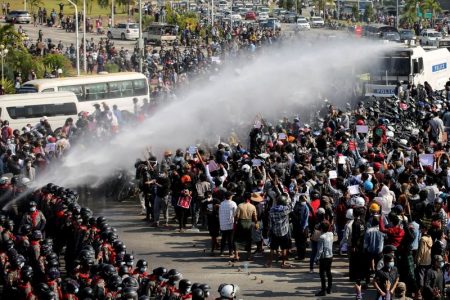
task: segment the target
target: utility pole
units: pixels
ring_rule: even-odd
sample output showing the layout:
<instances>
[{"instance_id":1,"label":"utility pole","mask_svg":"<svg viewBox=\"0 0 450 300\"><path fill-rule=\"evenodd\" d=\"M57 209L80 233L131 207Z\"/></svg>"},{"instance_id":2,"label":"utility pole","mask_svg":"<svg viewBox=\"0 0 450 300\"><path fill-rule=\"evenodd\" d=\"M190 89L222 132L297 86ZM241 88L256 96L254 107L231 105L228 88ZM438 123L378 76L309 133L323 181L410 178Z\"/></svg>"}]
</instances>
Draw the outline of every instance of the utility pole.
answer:
<instances>
[{"instance_id":1,"label":"utility pole","mask_svg":"<svg viewBox=\"0 0 450 300\"><path fill-rule=\"evenodd\" d=\"M114 0L112 0L111 5L111 27L114 27L114 15L115 11L114 10Z\"/></svg>"},{"instance_id":2,"label":"utility pole","mask_svg":"<svg viewBox=\"0 0 450 300\"><path fill-rule=\"evenodd\" d=\"M83 31L83 68L86 75L87 72L87 66L86 43L86 23L87 18L86 11L86 0L83 0L83 24L84 22Z\"/></svg>"},{"instance_id":3,"label":"utility pole","mask_svg":"<svg viewBox=\"0 0 450 300\"><path fill-rule=\"evenodd\" d=\"M80 48L79 41L79 24L78 13L78 9L76 4L70 0L68 0L69 3L74 6L75 12L75 21L76 31L75 29L76 37L76 64L77 74L79 77L80 73L80 57L79 52Z\"/></svg>"},{"instance_id":4,"label":"utility pole","mask_svg":"<svg viewBox=\"0 0 450 300\"><path fill-rule=\"evenodd\" d=\"M142 0L139 0L139 38L138 42L139 60L139 69L142 74L143 71L143 56L144 50L143 45L142 18Z\"/></svg>"}]
</instances>

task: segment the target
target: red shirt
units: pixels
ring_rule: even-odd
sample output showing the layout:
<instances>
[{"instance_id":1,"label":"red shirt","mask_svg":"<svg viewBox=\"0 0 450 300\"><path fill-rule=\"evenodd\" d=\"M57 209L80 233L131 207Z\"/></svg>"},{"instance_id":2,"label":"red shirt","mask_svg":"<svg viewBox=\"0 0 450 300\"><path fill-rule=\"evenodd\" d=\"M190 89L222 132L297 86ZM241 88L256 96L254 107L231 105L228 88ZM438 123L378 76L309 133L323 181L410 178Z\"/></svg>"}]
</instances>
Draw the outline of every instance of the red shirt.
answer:
<instances>
[{"instance_id":1,"label":"red shirt","mask_svg":"<svg viewBox=\"0 0 450 300\"><path fill-rule=\"evenodd\" d=\"M379 227L380 231L387 234L387 240L386 245L391 245L397 248L399 247L402 240L405 234L404 230L398 226L393 227L389 228L385 228L384 224L383 217L380 217Z\"/></svg>"}]
</instances>

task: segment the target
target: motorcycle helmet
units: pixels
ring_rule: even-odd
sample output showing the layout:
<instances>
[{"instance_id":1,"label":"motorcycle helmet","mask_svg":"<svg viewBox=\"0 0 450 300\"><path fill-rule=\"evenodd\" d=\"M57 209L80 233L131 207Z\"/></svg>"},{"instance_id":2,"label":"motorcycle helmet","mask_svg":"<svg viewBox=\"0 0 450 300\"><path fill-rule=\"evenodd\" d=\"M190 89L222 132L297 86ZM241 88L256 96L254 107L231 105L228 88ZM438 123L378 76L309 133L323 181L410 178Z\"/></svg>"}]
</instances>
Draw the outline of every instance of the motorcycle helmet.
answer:
<instances>
[{"instance_id":1,"label":"motorcycle helmet","mask_svg":"<svg viewBox=\"0 0 450 300\"><path fill-rule=\"evenodd\" d=\"M163 281L165 278L165 274L167 273L167 269L166 269L163 267L160 267L153 269L152 273L157 277L159 281Z\"/></svg>"},{"instance_id":2,"label":"motorcycle helmet","mask_svg":"<svg viewBox=\"0 0 450 300\"><path fill-rule=\"evenodd\" d=\"M148 268L148 264L146 260L142 259L138 260L136 264L136 268L138 269L140 273L144 273L147 269Z\"/></svg>"},{"instance_id":3,"label":"motorcycle helmet","mask_svg":"<svg viewBox=\"0 0 450 300\"><path fill-rule=\"evenodd\" d=\"M127 277L123 279L122 284L123 288L131 288L135 290L136 292L139 288L139 284L136 278L132 277Z\"/></svg>"},{"instance_id":4,"label":"motorcycle helmet","mask_svg":"<svg viewBox=\"0 0 450 300\"><path fill-rule=\"evenodd\" d=\"M192 284L189 280L185 279L181 279L179 282L178 287L180 293L185 294L189 294L191 290Z\"/></svg>"},{"instance_id":5,"label":"motorcycle helmet","mask_svg":"<svg viewBox=\"0 0 450 300\"><path fill-rule=\"evenodd\" d=\"M221 284L218 289L218 291L221 297L223 297L227 299L234 299L236 296L237 292L239 288L237 285L229 284Z\"/></svg>"},{"instance_id":6,"label":"motorcycle helmet","mask_svg":"<svg viewBox=\"0 0 450 300\"><path fill-rule=\"evenodd\" d=\"M123 276L129 276L130 274L129 268L125 265L121 265L118 270L118 275L123 278L125 277Z\"/></svg>"},{"instance_id":7,"label":"motorcycle helmet","mask_svg":"<svg viewBox=\"0 0 450 300\"><path fill-rule=\"evenodd\" d=\"M33 274L33 269L32 267L28 265L24 265L21 269L20 277L24 282L28 282L32 280Z\"/></svg>"},{"instance_id":8,"label":"motorcycle helmet","mask_svg":"<svg viewBox=\"0 0 450 300\"><path fill-rule=\"evenodd\" d=\"M120 299L123 300L138 300L138 294L136 290L132 288L127 287L122 290L121 297Z\"/></svg>"},{"instance_id":9,"label":"motorcycle helmet","mask_svg":"<svg viewBox=\"0 0 450 300\"><path fill-rule=\"evenodd\" d=\"M14 248L14 241L12 240L7 240L3 242L3 247L5 251L9 251L7 250Z\"/></svg>"},{"instance_id":10,"label":"motorcycle helmet","mask_svg":"<svg viewBox=\"0 0 450 300\"><path fill-rule=\"evenodd\" d=\"M210 296L210 292L211 288L208 284L200 284L199 289L200 287L203 291L206 299L207 298Z\"/></svg>"},{"instance_id":11,"label":"motorcycle helmet","mask_svg":"<svg viewBox=\"0 0 450 300\"><path fill-rule=\"evenodd\" d=\"M47 272L47 276L49 280L54 280L58 278L60 278L60 273L59 269L55 267L50 267L52 268L49 268Z\"/></svg>"},{"instance_id":12,"label":"motorcycle helmet","mask_svg":"<svg viewBox=\"0 0 450 300\"><path fill-rule=\"evenodd\" d=\"M119 275L113 275L108 281L107 285L108 289L112 290L113 291L117 291L121 289L122 279Z\"/></svg>"},{"instance_id":13,"label":"motorcycle helmet","mask_svg":"<svg viewBox=\"0 0 450 300\"><path fill-rule=\"evenodd\" d=\"M116 274L116 270L113 266L109 264L105 264L104 266L103 264L102 273L103 275L101 276L105 279L109 279L112 276Z\"/></svg>"},{"instance_id":14,"label":"motorcycle helmet","mask_svg":"<svg viewBox=\"0 0 450 300\"><path fill-rule=\"evenodd\" d=\"M194 289L193 289L191 293L192 297L192 300L202 300L206 299L206 297L202 289L198 288Z\"/></svg>"},{"instance_id":15,"label":"motorcycle helmet","mask_svg":"<svg viewBox=\"0 0 450 300\"><path fill-rule=\"evenodd\" d=\"M131 267L132 265L133 267L134 260L134 256L131 254L127 254L129 253L125 254L124 259L124 263L125 261L126 265Z\"/></svg>"},{"instance_id":16,"label":"motorcycle helmet","mask_svg":"<svg viewBox=\"0 0 450 300\"><path fill-rule=\"evenodd\" d=\"M182 274L175 269L171 269L166 273L165 278L172 282L176 282L182 279Z\"/></svg>"},{"instance_id":17,"label":"motorcycle helmet","mask_svg":"<svg viewBox=\"0 0 450 300\"><path fill-rule=\"evenodd\" d=\"M354 219L353 214L353 208L352 210L351 208L347 210L346 215L346 219L348 220L352 220Z\"/></svg>"},{"instance_id":18,"label":"motorcycle helmet","mask_svg":"<svg viewBox=\"0 0 450 300\"><path fill-rule=\"evenodd\" d=\"M90 287L86 287L80 291L80 295L79 299L95 299L95 297L93 289Z\"/></svg>"},{"instance_id":19,"label":"motorcycle helmet","mask_svg":"<svg viewBox=\"0 0 450 300\"><path fill-rule=\"evenodd\" d=\"M62 286L63 291L70 294L77 294L80 286L79 285L77 281L71 278L68 278L64 280Z\"/></svg>"}]
</instances>

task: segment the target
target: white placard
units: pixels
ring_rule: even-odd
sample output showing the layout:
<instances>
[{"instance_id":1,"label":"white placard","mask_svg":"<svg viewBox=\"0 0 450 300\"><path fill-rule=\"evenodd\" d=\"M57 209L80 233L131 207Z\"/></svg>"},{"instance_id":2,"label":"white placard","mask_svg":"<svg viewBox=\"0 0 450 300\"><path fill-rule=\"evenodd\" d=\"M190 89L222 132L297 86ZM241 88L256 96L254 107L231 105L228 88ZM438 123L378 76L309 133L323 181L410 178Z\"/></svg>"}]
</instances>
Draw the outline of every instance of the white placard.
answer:
<instances>
[{"instance_id":1,"label":"white placard","mask_svg":"<svg viewBox=\"0 0 450 300\"><path fill-rule=\"evenodd\" d=\"M261 166L261 162L262 163L260 159L252 159L252 164L254 167Z\"/></svg>"},{"instance_id":2,"label":"white placard","mask_svg":"<svg viewBox=\"0 0 450 300\"><path fill-rule=\"evenodd\" d=\"M422 165L423 166L433 166L434 162L434 155L432 154L420 154L419 157L420 162Z\"/></svg>"},{"instance_id":3,"label":"white placard","mask_svg":"<svg viewBox=\"0 0 450 300\"><path fill-rule=\"evenodd\" d=\"M287 137L285 133L280 133L279 132L278 137L280 140L285 140Z\"/></svg>"},{"instance_id":4,"label":"white placard","mask_svg":"<svg viewBox=\"0 0 450 300\"><path fill-rule=\"evenodd\" d=\"M368 133L368 126L366 125L357 125L356 128L356 132L359 133Z\"/></svg>"},{"instance_id":5,"label":"white placard","mask_svg":"<svg viewBox=\"0 0 450 300\"><path fill-rule=\"evenodd\" d=\"M338 164L345 164L346 162L347 157L345 156L339 156L338 160Z\"/></svg>"},{"instance_id":6,"label":"white placard","mask_svg":"<svg viewBox=\"0 0 450 300\"><path fill-rule=\"evenodd\" d=\"M356 195L360 193L359 186L360 185L351 185L353 186L349 186L348 189L349 193L352 195Z\"/></svg>"},{"instance_id":7,"label":"white placard","mask_svg":"<svg viewBox=\"0 0 450 300\"><path fill-rule=\"evenodd\" d=\"M197 153L197 147L195 146L189 146L188 151L188 153L192 154L192 155Z\"/></svg>"},{"instance_id":8,"label":"white placard","mask_svg":"<svg viewBox=\"0 0 450 300\"><path fill-rule=\"evenodd\" d=\"M328 172L329 176L329 179L335 179L339 176L338 175L336 170L332 170Z\"/></svg>"},{"instance_id":9,"label":"white placard","mask_svg":"<svg viewBox=\"0 0 450 300\"><path fill-rule=\"evenodd\" d=\"M209 171L212 172L217 170L221 168L219 166L215 161L211 160L208 165Z\"/></svg>"},{"instance_id":10,"label":"white placard","mask_svg":"<svg viewBox=\"0 0 450 300\"><path fill-rule=\"evenodd\" d=\"M258 128L257 129L261 128L262 125L260 121L255 121L254 126L254 128Z\"/></svg>"},{"instance_id":11,"label":"white placard","mask_svg":"<svg viewBox=\"0 0 450 300\"><path fill-rule=\"evenodd\" d=\"M258 156L263 159L268 159L266 158L270 157L270 155L266 153L261 153L263 154L259 154Z\"/></svg>"}]
</instances>

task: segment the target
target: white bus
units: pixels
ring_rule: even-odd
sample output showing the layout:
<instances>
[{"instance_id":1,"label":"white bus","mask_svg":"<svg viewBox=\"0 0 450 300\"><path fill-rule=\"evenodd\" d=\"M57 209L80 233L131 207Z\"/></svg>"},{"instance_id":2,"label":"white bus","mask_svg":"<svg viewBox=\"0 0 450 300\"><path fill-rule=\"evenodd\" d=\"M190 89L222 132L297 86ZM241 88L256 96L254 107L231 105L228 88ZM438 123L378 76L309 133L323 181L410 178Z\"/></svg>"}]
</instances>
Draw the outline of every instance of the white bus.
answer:
<instances>
[{"instance_id":1,"label":"white bus","mask_svg":"<svg viewBox=\"0 0 450 300\"><path fill-rule=\"evenodd\" d=\"M18 94L0 96L0 116L1 120L8 120L11 127L20 130L28 124L34 126L38 124L43 117L47 117L48 121L54 130L63 126L67 118L73 118L74 122L77 120L79 110L77 106L78 102L77 98L73 92L54 92L52 93L40 93Z\"/></svg>"},{"instance_id":2,"label":"white bus","mask_svg":"<svg viewBox=\"0 0 450 300\"><path fill-rule=\"evenodd\" d=\"M85 111L92 112L94 103L100 104L104 102L112 109L112 105L117 105L120 110L125 110L133 112L133 99L137 99L140 106L144 100L149 100L149 86L147 78L142 73L132 72L119 73L100 75L90 75L84 76L49 79L38 79L25 82L18 93L25 93L67 91L75 93L79 102L79 109Z\"/></svg>"},{"instance_id":3,"label":"white bus","mask_svg":"<svg viewBox=\"0 0 450 300\"><path fill-rule=\"evenodd\" d=\"M450 52L444 48L426 50L419 46L396 45L379 58L375 67L369 70L370 79L365 88L365 96L389 97L394 95L394 90L397 82L402 81L405 86L409 82L415 85L422 84L426 81L431 85L434 90L442 90L450 76Z\"/></svg>"}]
</instances>

